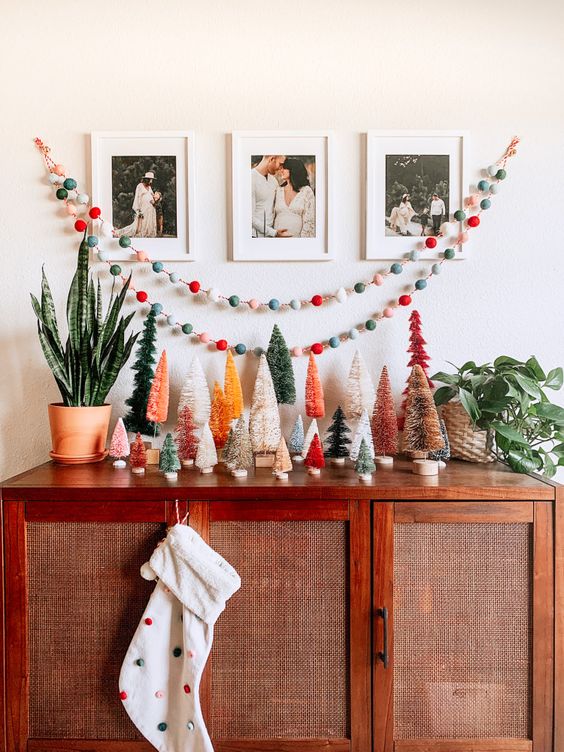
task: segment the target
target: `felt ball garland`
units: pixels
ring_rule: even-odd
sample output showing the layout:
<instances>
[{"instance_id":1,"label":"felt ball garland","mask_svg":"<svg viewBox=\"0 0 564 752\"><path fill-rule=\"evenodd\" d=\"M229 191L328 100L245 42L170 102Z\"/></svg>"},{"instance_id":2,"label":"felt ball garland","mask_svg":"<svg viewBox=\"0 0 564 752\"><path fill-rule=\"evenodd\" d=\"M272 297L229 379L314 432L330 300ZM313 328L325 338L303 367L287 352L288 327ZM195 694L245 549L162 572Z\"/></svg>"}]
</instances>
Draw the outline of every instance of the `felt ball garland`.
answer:
<instances>
[{"instance_id":1,"label":"felt ball garland","mask_svg":"<svg viewBox=\"0 0 564 752\"><path fill-rule=\"evenodd\" d=\"M223 296L214 288L202 289L200 281L184 282L177 273L167 271L161 261L151 262L146 253L133 247L130 237L121 236L118 242L122 248L130 248L139 262L151 263L154 273L166 273L172 283L183 282L193 294L205 293L213 302L225 301L234 308L245 302L252 311L265 306L274 311L284 308L300 310L305 302L317 307L332 299L343 303L351 293L362 294L369 285L381 286L388 275L401 275L405 264L419 260L419 249L412 249L406 258L391 265L388 272L378 273L368 282L358 281L351 289L340 288L335 294L323 296L317 293L309 300L292 299L289 303L282 303L274 297L266 303L261 303L255 299L243 300L237 295ZM336 349L342 341L358 338L361 332L375 330L379 320L393 317L396 308L411 305L413 294L426 288L428 280L442 272L442 263L455 257L455 249L468 241L468 232L464 230L459 233L453 248L444 249L440 262L433 263L427 276L416 281L412 290L384 308L381 313L376 313L363 324L352 328L346 333L331 337L325 342L316 342L306 347L295 346L289 350L295 358L311 352L319 356L327 348ZM162 304L150 301L147 293L130 285L130 289L139 303L148 303L156 314L164 316L169 326L180 327L184 334L196 336L202 344L214 344L217 350L224 351L230 346L225 338L214 340L208 332L196 332L190 323L179 323L174 315L164 312ZM460 222L466 221L467 228L479 227L481 212L490 208L492 195L497 192L498 183L481 180L477 189L488 194L481 201L476 193L467 199L466 205L472 207L479 206L479 210L468 217L462 208L454 212L454 218ZM74 191L78 187L74 178L66 178L63 165L55 164L49 155L50 149L39 139L34 140L42 154L49 173L50 182L55 186L63 183L63 187L56 188L57 198L66 202L70 207L67 185ZM507 176L505 168L508 159L516 154L516 149L519 139L514 137L501 159L487 168L488 175L499 182ZM91 219L101 221L100 232L105 237L113 237L114 231L110 224L103 221L99 207L91 207L88 213ZM112 264L103 250L98 249L98 258L109 265L110 274L125 281L121 268L118 264ZM235 353L242 355L250 351L244 343L238 343L231 347ZM83 219L75 221L75 231L86 233L88 225ZM433 249L437 247L437 238L428 236L423 243L426 248ZM98 236L93 234L86 237L89 247L98 248ZM264 352L262 347L255 347L252 351L258 358ZM88 194L77 194L82 197L81 204L87 204L89 200ZM150 624L151 620L147 619L145 623Z\"/></svg>"}]
</instances>

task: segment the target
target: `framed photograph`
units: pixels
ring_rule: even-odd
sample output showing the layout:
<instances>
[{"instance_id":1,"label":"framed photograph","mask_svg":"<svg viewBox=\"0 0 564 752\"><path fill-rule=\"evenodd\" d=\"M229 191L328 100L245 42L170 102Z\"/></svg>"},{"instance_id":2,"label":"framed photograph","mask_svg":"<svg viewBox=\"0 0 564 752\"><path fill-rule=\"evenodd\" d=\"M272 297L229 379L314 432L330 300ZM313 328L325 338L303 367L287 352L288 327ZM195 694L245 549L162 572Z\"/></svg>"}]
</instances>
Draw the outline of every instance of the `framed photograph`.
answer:
<instances>
[{"instance_id":1,"label":"framed photograph","mask_svg":"<svg viewBox=\"0 0 564 752\"><path fill-rule=\"evenodd\" d=\"M157 260L194 260L194 180L195 176L194 137L192 132L92 132L91 137L92 165L92 199L102 209L102 217L112 223L115 238L104 238L101 242L103 249L108 252L111 259L127 260L131 254L119 246L119 237L125 235L130 237L135 248L146 251L150 258Z\"/></svg>"},{"instance_id":2,"label":"framed photograph","mask_svg":"<svg viewBox=\"0 0 564 752\"><path fill-rule=\"evenodd\" d=\"M232 242L232 260L239 261L319 261L332 259L330 199L330 149L331 137L328 132L235 132L232 136L233 235Z\"/></svg>"},{"instance_id":3,"label":"framed photograph","mask_svg":"<svg viewBox=\"0 0 564 752\"><path fill-rule=\"evenodd\" d=\"M426 249L423 241L426 236L443 234L447 238L456 237L462 226L453 220L453 213L464 206L464 200L468 186L464 170L468 140L467 133L460 131L397 132L383 131L369 131L367 135L366 259L396 259L417 246L423 255L431 257L435 252ZM457 258L463 257L464 253L457 253Z\"/></svg>"}]
</instances>

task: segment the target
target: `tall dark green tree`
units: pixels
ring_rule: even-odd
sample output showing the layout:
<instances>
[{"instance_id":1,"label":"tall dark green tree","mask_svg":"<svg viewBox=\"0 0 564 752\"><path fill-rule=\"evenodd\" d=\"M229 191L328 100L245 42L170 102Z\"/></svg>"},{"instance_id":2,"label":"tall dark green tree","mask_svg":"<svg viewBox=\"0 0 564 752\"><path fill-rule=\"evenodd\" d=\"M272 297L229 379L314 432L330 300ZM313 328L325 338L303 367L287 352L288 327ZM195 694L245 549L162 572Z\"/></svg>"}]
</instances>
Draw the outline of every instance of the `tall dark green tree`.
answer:
<instances>
[{"instance_id":1,"label":"tall dark green tree","mask_svg":"<svg viewBox=\"0 0 564 752\"><path fill-rule=\"evenodd\" d=\"M349 451L348 446L352 442L349 437L350 429L346 422L344 413L341 407L338 406L332 417L332 422L327 431L327 436L325 440L326 451L325 455L331 458L340 458L349 456Z\"/></svg>"},{"instance_id":2,"label":"tall dark green tree","mask_svg":"<svg viewBox=\"0 0 564 752\"><path fill-rule=\"evenodd\" d=\"M136 354L136 359L132 367L135 372L133 393L125 402L131 408L124 419L125 426L130 431L152 436L159 435L159 426L146 418L147 405L149 394L154 376L154 371L156 348L156 313L151 309L147 315L144 325L144 330Z\"/></svg>"},{"instance_id":3,"label":"tall dark green tree","mask_svg":"<svg viewBox=\"0 0 564 752\"><path fill-rule=\"evenodd\" d=\"M296 399L296 392L293 368L290 353L284 338L277 324L275 324L272 333L266 355L273 382L278 404L294 404Z\"/></svg>"}]
</instances>

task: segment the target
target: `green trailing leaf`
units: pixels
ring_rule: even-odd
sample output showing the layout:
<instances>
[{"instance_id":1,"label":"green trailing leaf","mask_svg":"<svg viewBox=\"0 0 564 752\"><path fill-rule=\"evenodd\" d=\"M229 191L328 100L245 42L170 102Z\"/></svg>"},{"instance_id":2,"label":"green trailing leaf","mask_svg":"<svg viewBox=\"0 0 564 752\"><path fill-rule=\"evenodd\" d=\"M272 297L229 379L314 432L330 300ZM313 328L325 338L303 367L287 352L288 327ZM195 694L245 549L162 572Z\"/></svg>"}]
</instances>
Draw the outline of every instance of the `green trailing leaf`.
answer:
<instances>
[{"instance_id":1,"label":"green trailing leaf","mask_svg":"<svg viewBox=\"0 0 564 752\"><path fill-rule=\"evenodd\" d=\"M547 376L544 386L551 389L555 390L559 390L562 386L563 382L563 370L560 366L550 371Z\"/></svg>"},{"instance_id":2,"label":"green trailing leaf","mask_svg":"<svg viewBox=\"0 0 564 752\"><path fill-rule=\"evenodd\" d=\"M531 379L515 371L514 377L519 386L524 390L527 394L536 399L542 399L542 392L536 383Z\"/></svg>"},{"instance_id":3,"label":"green trailing leaf","mask_svg":"<svg viewBox=\"0 0 564 752\"><path fill-rule=\"evenodd\" d=\"M511 442L527 446L528 442L521 433L509 425L494 420L490 425L495 430L496 434L500 434Z\"/></svg>"},{"instance_id":4,"label":"green trailing leaf","mask_svg":"<svg viewBox=\"0 0 564 752\"><path fill-rule=\"evenodd\" d=\"M564 408L550 403L544 402L536 405L536 411L538 416L553 421L558 426L564 426Z\"/></svg>"},{"instance_id":5,"label":"green trailing leaf","mask_svg":"<svg viewBox=\"0 0 564 752\"><path fill-rule=\"evenodd\" d=\"M445 386L437 389L434 394L434 400L437 407L448 402L457 395L457 390L452 387ZM432 378L435 380L436 376Z\"/></svg>"},{"instance_id":6,"label":"green trailing leaf","mask_svg":"<svg viewBox=\"0 0 564 752\"><path fill-rule=\"evenodd\" d=\"M526 365L531 373L532 377L540 381L545 381L546 376L537 359L533 355L527 360Z\"/></svg>"},{"instance_id":7,"label":"green trailing leaf","mask_svg":"<svg viewBox=\"0 0 564 752\"><path fill-rule=\"evenodd\" d=\"M542 467L542 461L517 450L510 450L507 454L506 459L509 465L515 472L522 473L528 473L535 472Z\"/></svg>"},{"instance_id":8,"label":"green trailing leaf","mask_svg":"<svg viewBox=\"0 0 564 752\"><path fill-rule=\"evenodd\" d=\"M438 372L431 377L431 381L439 381L448 384L454 385L458 383L459 377L455 374L448 374L444 372Z\"/></svg>"},{"instance_id":9,"label":"green trailing leaf","mask_svg":"<svg viewBox=\"0 0 564 752\"><path fill-rule=\"evenodd\" d=\"M506 365L512 366L519 365L519 361L515 359L508 356L500 356L495 360L493 364L496 369Z\"/></svg>"},{"instance_id":10,"label":"green trailing leaf","mask_svg":"<svg viewBox=\"0 0 564 752\"><path fill-rule=\"evenodd\" d=\"M480 417L481 413L476 399L473 394L464 389L460 389L459 394L460 402L470 417L474 424Z\"/></svg>"}]
</instances>

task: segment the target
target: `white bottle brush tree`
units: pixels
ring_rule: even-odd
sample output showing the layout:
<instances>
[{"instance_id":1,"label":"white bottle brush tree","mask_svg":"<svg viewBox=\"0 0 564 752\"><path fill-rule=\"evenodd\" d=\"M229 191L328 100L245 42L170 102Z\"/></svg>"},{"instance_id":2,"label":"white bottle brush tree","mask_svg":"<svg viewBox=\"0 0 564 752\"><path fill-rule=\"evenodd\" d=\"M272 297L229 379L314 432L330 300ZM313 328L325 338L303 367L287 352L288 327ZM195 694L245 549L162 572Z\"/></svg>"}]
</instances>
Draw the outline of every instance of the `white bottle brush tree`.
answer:
<instances>
[{"instance_id":1,"label":"white bottle brush tree","mask_svg":"<svg viewBox=\"0 0 564 752\"><path fill-rule=\"evenodd\" d=\"M179 414L187 404L190 408L192 416L195 425L199 430L210 418L211 403L210 394L205 374L201 364L197 356L194 356L190 368L182 386L178 409Z\"/></svg>"},{"instance_id":2,"label":"white bottle brush tree","mask_svg":"<svg viewBox=\"0 0 564 752\"><path fill-rule=\"evenodd\" d=\"M362 413L352 440L350 452L350 460L357 461L362 440L364 439L372 459L374 458L375 454L373 443L369 416L366 408Z\"/></svg>"},{"instance_id":3,"label":"white bottle brush tree","mask_svg":"<svg viewBox=\"0 0 564 752\"><path fill-rule=\"evenodd\" d=\"M203 473L207 473L212 472L213 468L218 462L217 452L211 430L208 423L205 423L201 435L195 460L195 465Z\"/></svg>"},{"instance_id":4,"label":"white bottle brush tree","mask_svg":"<svg viewBox=\"0 0 564 752\"><path fill-rule=\"evenodd\" d=\"M249 429L252 447L255 454L275 453L281 436L280 420L277 401L272 379L266 357L264 353L260 357L259 365L253 393L250 411Z\"/></svg>"},{"instance_id":5,"label":"white bottle brush tree","mask_svg":"<svg viewBox=\"0 0 564 752\"><path fill-rule=\"evenodd\" d=\"M346 388L345 411L346 417L350 419L355 418L360 418L365 409L371 415L375 399L375 393L374 386L364 359L357 349L354 356L349 373Z\"/></svg>"}]
</instances>

